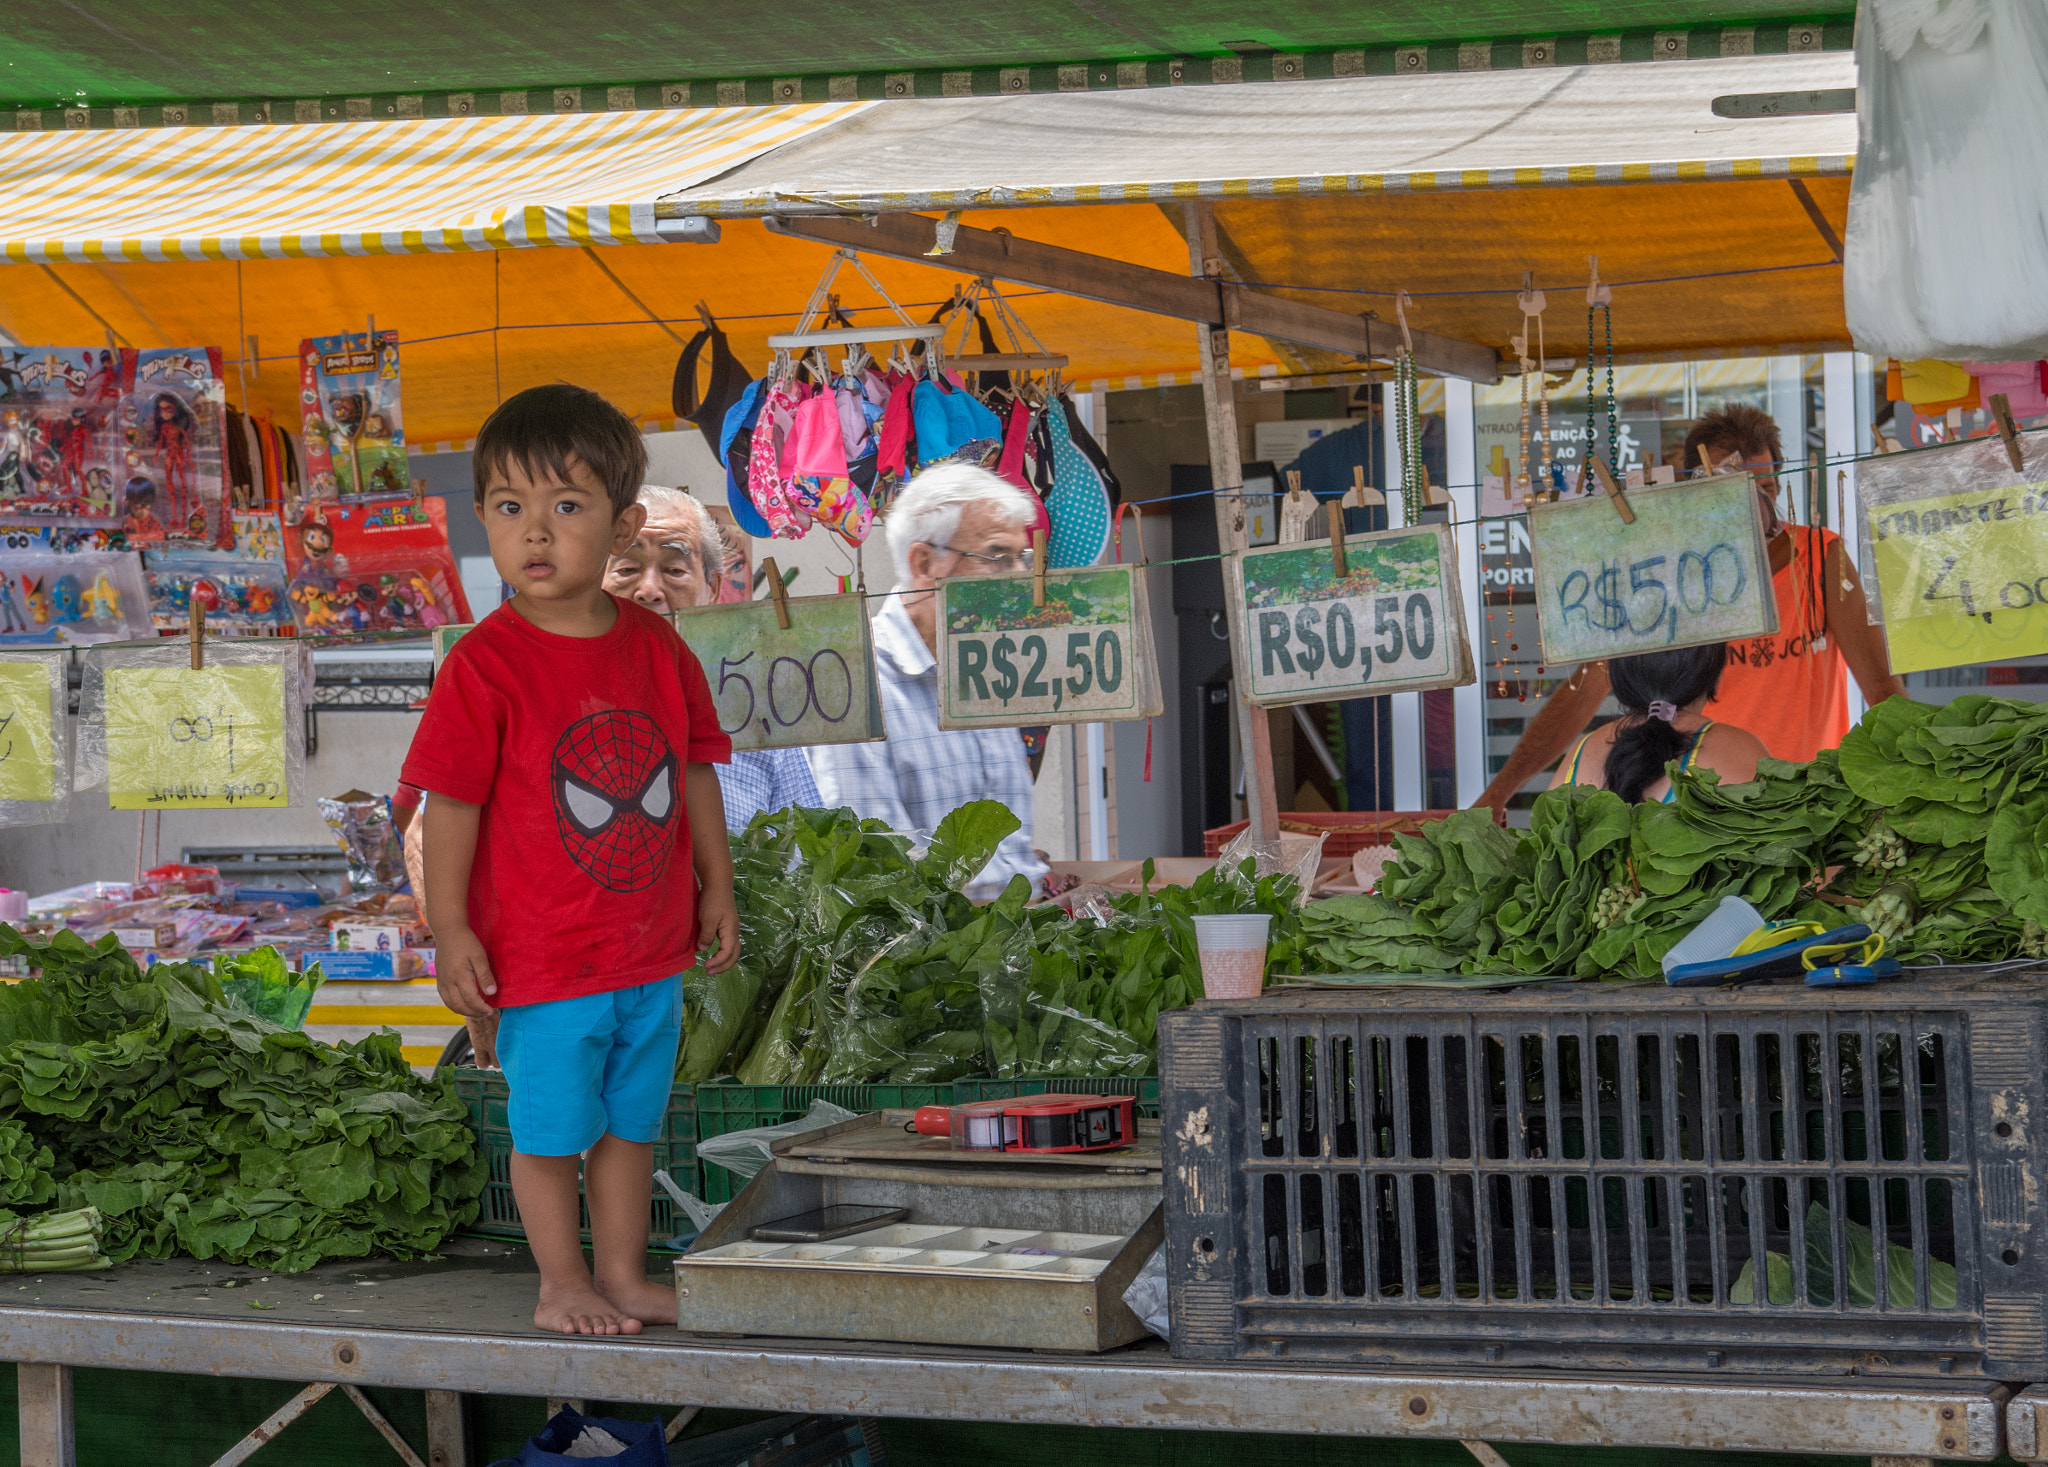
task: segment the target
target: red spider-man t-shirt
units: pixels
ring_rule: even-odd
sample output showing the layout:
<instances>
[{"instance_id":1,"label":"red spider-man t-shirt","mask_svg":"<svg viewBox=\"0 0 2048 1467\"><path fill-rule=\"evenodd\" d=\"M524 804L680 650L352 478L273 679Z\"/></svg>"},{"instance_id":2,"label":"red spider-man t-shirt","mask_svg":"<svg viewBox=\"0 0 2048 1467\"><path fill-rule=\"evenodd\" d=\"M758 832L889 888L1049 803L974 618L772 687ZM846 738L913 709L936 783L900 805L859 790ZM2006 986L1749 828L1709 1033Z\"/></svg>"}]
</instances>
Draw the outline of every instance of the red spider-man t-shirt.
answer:
<instances>
[{"instance_id":1,"label":"red spider-man t-shirt","mask_svg":"<svg viewBox=\"0 0 2048 1467\"><path fill-rule=\"evenodd\" d=\"M443 664L404 765L402 779L435 795L483 806L468 901L469 919L493 965L501 1008L634 987L682 971L695 961L697 890L683 789L685 764L729 761L731 740L721 732L701 665L666 620L631 602L619 601L614 628L598 638L568 638L538 629L505 604L457 641Z\"/></svg>"}]
</instances>

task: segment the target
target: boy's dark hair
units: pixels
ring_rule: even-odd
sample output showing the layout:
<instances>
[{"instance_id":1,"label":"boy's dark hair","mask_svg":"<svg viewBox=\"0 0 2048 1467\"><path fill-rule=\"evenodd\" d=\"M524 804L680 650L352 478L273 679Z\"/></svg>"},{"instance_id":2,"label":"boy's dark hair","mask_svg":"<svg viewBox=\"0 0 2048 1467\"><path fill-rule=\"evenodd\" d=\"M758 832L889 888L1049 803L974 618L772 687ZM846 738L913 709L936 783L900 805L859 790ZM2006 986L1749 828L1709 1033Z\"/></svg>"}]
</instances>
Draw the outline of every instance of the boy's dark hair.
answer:
<instances>
[{"instance_id":1,"label":"boy's dark hair","mask_svg":"<svg viewBox=\"0 0 2048 1467\"><path fill-rule=\"evenodd\" d=\"M1718 458L1733 452L1746 459L1767 453L1773 464L1782 463L1784 458L1778 426L1769 414L1749 404L1734 403L1702 416L1688 434L1684 444L1680 476L1689 476L1699 468L1699 447L1704 444Z\"/></svg>"},{"instance_id":2,"label":"boy's dark hair","mask_svg":"<svg viewBox=\"0 0 2048 1467\"><path fill-rule=\"evenodd\" d=\"M1683 755L1694 737L1678 732L1670 721L1649 717L1650 703L1662 701L1681 709L1715 694L1726 663L1726 643L1713 644L1613 658L1607 662L1612 691L1625 712L1604 765L1608 789L1632 804L1642 800L1644 790L1665 774L1666 766Z\"/></svg>"},{"instance_id":3,"label":"boy's dark hair","mask_svg":"<svg viewBox=\"0 0 2048 1467\"><path fill-rule=\"evenodd\" d=\"M482 508L490 480L510 462L517 462L531 479L546 472L567 483L571 456L584 465L605 486L614 520L636 501L648 465L644 439L630 418L598 393L565 382L524 389L501 404L479 429L473 452L475 503Z\"/></svg>"}]
</instances>

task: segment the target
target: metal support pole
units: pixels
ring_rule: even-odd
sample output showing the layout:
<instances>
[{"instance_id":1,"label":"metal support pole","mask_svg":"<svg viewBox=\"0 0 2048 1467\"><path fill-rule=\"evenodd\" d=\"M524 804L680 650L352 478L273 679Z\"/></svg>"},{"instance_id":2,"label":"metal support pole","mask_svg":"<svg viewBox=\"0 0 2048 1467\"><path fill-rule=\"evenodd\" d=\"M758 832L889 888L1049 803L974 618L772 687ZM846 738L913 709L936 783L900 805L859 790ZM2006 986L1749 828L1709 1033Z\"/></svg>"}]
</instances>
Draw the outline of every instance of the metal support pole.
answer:
<instances>
[{"instance_id":1,"label":"metal support pole","mask_svg":"<svg viewBox=\"0 0 2048 1467\"><path fill-rule=\"evenodd\" d=\"M1481 499L1476 451L1474 386L1470 381L1446 378L1445 383L1446 474L1450 487L1455 552L1467 626L1476 646L1483 647L1485 632L1481 574L1479 507ZM1462 809L1477 803L1492 775L1487 766L1482 655L1479 680L1453 691L1455 739L1455 804Z\"/></svg>"},{"instance_id":2,"label":"metal support pole","mask_svg":"<svg viewBox=\"0 0 2048 1467\"><path fill-rule=\"evenodd\" d=\"M1226 555L1243 551L1247 546L1245 504L1242 496L1241 453L1229 359L1229 330L1198 323L1197 330L1219 548ZM1261 842L1278 842L1279 814L1275 791L1270 726L1265 710L1248 701L1249 670L1245 663L1242 610L1230 592L1228 575L1224 579L1240 741L1247 769L1245 792L1250 827ZM1206 202L1183 205L1192 275L1207 278L1221 277L1222 269L1212 209Z\"/></svg>"},{"instance_id":3,"label":"metal support pole","mask_svg":"<svg viewBox=\"0 0 2048 1467\"><path fill-rule=\"evenodd\" d=\"M77 1467L72 1368L66 1365L22 1363L17 1366L17 1383L20 1457L23 1467Z\"/></svg>"}]
</instances>

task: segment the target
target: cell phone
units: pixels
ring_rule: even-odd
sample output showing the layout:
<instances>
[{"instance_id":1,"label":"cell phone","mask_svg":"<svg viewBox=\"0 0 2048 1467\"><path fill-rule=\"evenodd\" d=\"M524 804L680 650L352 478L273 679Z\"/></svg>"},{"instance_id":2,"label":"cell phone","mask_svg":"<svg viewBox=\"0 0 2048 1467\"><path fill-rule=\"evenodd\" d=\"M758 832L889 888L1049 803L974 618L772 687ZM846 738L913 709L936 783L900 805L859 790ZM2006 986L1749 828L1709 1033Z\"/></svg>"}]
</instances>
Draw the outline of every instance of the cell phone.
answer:
<instances>
[{"instance_id":1,"label":"cell phone","mask_svg":"<svg viewBox=\"0 0 2048 1467\"><path fill-rule=\"evenodd\" d=\"M753 1241L795 1243L827 1241L909 1219L910 1212L908 1208L840 1204L759 1225L750 1230L749 1236Z\"/></svg>"}]
</instances>

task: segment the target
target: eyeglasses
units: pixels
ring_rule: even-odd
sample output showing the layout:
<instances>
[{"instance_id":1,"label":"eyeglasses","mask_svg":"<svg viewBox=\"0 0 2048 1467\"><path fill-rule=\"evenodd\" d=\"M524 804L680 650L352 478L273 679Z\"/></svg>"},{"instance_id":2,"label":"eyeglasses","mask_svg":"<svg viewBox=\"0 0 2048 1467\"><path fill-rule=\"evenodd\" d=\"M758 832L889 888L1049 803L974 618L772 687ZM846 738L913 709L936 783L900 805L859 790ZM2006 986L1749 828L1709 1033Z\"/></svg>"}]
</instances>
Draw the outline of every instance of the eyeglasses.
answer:
<instances>
[{"instance_id":1,"label":"eyeglasses","mask_svg":"<svg viewBox=\"0 0 2048 1467\"><path fill-rule=\"evenodd\" d=\"M1029 572L1033 566L1033 552L1029 549L1013 552L994 554L966 550L946 544L934 546L961 557L986 564L998 571Z\"/></svg>"}]
</instances>

